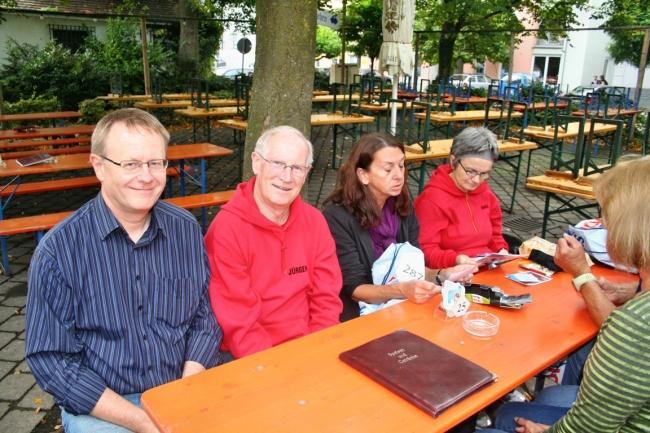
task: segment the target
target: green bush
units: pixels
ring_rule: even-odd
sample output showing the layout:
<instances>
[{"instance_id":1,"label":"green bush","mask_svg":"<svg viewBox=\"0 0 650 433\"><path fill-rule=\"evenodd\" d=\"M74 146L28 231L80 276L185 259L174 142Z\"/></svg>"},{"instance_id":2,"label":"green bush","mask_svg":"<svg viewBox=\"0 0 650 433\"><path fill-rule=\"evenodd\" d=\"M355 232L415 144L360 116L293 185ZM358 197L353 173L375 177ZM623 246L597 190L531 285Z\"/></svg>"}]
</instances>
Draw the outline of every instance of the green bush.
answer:
<instances>
[{"instance_id":1,"label":"green bush","mask_svg":"<svg viewBox=\"0 0 650 433\"><path fill-rule=\"evenodd\" d=\"M22 99L32 99L41 96L48 98L54 97L58 99L62 109L75 109L79 101L105 92L96 65L91 57L84 52L74 54L62 46L54 42L50 42L41 49L33 45L27 44L20 45L12 40L7 43L7 59L0 72L1 80L5 100L14 101Z\"/></svg>"},{"instance_id":2,"label":"green bush","mask_svg":"<svg viewBox=\"0 0 650 433\"><path fill-rule=\"evenodd\" d=\"M5 102L2 110L4 114L15 114L39 112L44 112L59 111L59 102L56 97L39 96L26 99L21 99L16 102Z\"/></svg>"},{"instance_id":3,"label":"green bush","mask_svg":"<svg viewBox=\"0 0 650 433\"><path fill-rule=\"evenodd\" d=\"M315 90L329 90L330 86L330 78L328 73L321 71L316 70L314 78L314 84L313 86Z\"/></svg>"},{"instance_id":4,"label":"green bush","mask_svg":"<svg viewBox=\"0 0 650 433\"><path fill-rule=\"evenodd\" d=\"M86 99L79 104L79 111L82 115L81 120L83 123L92 124L96 123L103 117L106 112L105 107L105 103L103 100L95 99Z\"/></svg>"}]
</instances>

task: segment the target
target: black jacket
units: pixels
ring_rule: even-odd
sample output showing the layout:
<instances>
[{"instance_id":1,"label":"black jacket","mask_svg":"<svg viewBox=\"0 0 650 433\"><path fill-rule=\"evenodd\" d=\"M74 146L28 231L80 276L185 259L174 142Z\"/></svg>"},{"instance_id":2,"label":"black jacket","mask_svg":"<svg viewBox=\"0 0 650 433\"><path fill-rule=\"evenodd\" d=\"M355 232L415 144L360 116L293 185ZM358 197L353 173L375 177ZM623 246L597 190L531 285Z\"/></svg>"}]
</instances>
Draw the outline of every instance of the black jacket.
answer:
<instances>
[{"instance_id":1,"label":"black jacket","mask_svg":"<svg viewBox=\"0 0 650 433\"><path fill-rule=\"evenodd\" d=\"M359 307L358 302L352 299L352 294L358 285L367 284L373 284L372 277L372 266L375 260L371 237L368 230L361 227L353 215L340 205L331 203L326 206L323 212L328 224L336 245L337 254L343 277L343 285L340 295L343 305L343 309L340 319L345 321L359 316ZM396 239L398 243L408 242L419 248L418 236L419 230L418 222L412 208L409 215L401 220Z\"/></svg>"}]
</instances>

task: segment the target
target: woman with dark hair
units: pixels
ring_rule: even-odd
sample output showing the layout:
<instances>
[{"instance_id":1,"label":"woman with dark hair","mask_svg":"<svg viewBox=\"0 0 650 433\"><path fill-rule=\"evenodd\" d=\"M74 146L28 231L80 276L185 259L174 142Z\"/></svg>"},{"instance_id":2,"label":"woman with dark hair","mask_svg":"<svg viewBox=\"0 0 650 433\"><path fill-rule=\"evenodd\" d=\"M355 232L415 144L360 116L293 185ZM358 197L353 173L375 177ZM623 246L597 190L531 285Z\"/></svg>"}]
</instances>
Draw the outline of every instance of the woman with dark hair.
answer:
<instances>
[{"instance_id":1,"label":"woman with dark hair","mask_svg":"<svg viewBox=\"0 0 650 433\"><path fill-rule=\"evenodd\" d=\"M449 163L438 167L422 193L415 201L415 209L421 228L419 240L425 256L425 265L432 267L446 267L466 263L476 263L471 257L484 253L508 251L508 245L502 235L502 215L499 200L485 181L489 178L492 167L498 156L498 150L496 136L486 128L467 127L454 138L450 151Z\"/></svg>"},{"instance_id":2,"label":"woman with dark hair","mask_svg":"<svg viewBox=\"0 0 650 433\"><path fill-rule=\"evenodd\" d=\"M425 280L415 280L389 285L374 285L371 273L373 264L392 243L408 242L419 248L418 238L419 226L413 210L409 193L407 188L404 147L391 136L377 133L363 135L351 151L349 158L340 169L337 187L327 200L324 214L336 244L338 257L343 276L343 285L341 296L344 305L341 320L345 321L359 316L359 301L375 304L398 298L405 298L417 303L424 303L440 291L440 282L448 278L466 278L476 271L475 265L457 266L449 269L433 270L427 269Z\"/></svg>"}]
</instances>

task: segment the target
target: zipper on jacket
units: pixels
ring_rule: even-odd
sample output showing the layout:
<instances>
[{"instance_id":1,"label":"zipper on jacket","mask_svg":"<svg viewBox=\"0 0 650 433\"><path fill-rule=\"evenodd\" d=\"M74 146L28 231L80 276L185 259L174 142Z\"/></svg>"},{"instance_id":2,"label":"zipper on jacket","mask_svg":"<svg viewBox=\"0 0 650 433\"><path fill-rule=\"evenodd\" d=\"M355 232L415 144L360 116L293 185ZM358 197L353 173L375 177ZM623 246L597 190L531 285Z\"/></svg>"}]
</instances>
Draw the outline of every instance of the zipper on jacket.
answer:
<instances>
[{"instance_id":1,"label":"zipper on jacket","mask_svg":"<svg viewBox=\"0 0 650 433\"><path fill-rule=\"evenodd\" d=\"M478 233L478 229L476 225L471 207L469 203L468 197L468 193L465 193L465 198L466 202L470 215L473 227L474 227L476 233Z\"/></svg>"}]
</instances>

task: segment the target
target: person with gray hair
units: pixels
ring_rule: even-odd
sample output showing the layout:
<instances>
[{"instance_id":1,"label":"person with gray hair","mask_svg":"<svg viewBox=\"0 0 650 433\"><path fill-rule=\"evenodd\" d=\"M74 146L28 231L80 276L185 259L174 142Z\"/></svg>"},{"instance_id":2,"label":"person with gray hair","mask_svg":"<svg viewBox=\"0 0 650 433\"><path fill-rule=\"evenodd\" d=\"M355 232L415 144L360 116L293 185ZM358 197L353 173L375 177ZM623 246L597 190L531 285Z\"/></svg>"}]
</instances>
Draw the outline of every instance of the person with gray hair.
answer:
<instances>
[{"instance_id":1,"label":"person with gray hair","mask_svg":"<svg viewBox=\"0 0 650 433\"><path fill-rule=\"evenodd\" d=\"M300 193L312 164L312 145L297 129L287 126L279 126L264 132L258 140L252 158L254 177L238 185L235 195L222 209L213 221L205 237L212 274L209 290L213 310L224 331L222 349L239 358L338 323L342 305L339 295L342 281L335 245L324 217L318 210L301 200Z\"/></svg>"},{"instance_id":2,"label":"person with gray hair","mask_svg":"<svg viewBox=\"0 0 650 433\"><path fill-rule=\"evenodd\" d=\"M508 245L502 235L502 215L499 201L486 182L489 176L494 163L498 158L498 149L496 136L486 128L467 127L453 139L448 163L437 168L421 195L415 201L415 211L420 225L419 242L425 256L426 266L433 268L444 268L460 264L476 264L472 256L492 252L507 252Z\"/></svg>"}]
</instances>

